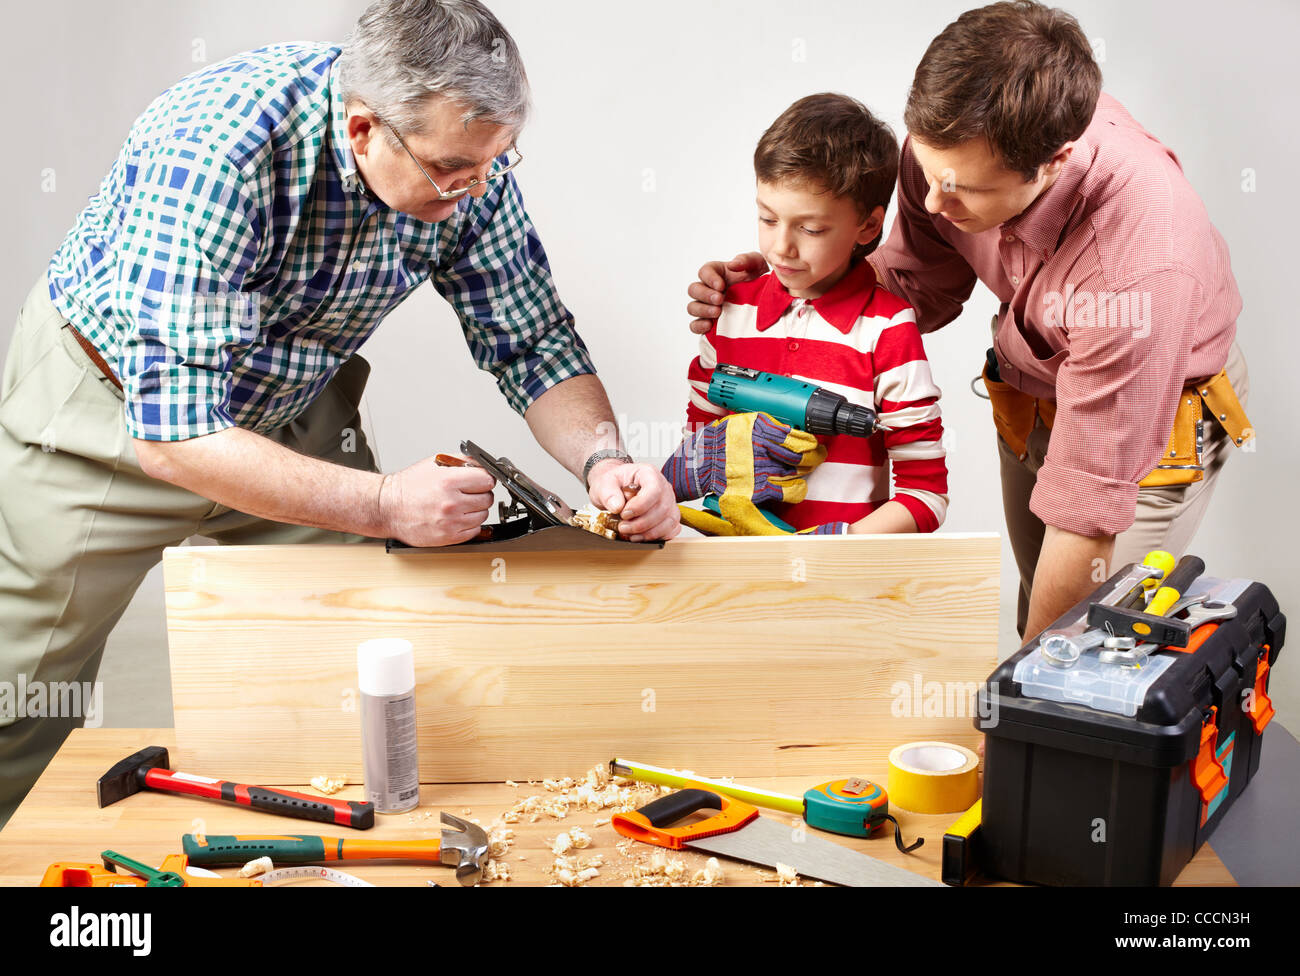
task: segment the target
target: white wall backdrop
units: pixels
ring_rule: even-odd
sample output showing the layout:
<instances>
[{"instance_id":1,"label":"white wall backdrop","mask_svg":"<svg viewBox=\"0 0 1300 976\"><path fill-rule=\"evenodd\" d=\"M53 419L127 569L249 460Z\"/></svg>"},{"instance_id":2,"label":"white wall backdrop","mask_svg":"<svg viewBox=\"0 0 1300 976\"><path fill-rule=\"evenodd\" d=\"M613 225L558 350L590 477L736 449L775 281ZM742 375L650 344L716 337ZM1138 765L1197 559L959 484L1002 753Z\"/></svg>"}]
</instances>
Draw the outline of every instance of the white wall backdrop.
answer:
<instances>
[{"instance_id":1,"label":"white wall backdrop","mask_svg":"<svg viewBox=\"0 0 1300 976\"><path fill-rule=\"evenodd\" d=\"M517 174L561 288L639 454L662 457L685 408L685 368L696 347L686 325L684 290L702 261L752 249L756 240L750 155L761 131L796 97L836 89L862 99L902 133L901 113L913 70L930 39L970 4L943 0L867 3L842 0L634 3L488 0L524 52L534 89L536 116L519 144L527 158ZM1194 549L1216 575L1244 575L1267 582L1291 611L1300 614L1300 583L1295 578L1297 442L1291 392L1300 345L1294 320L1297 136L1293 39L1300 34L1300 12L1287 2L1151 3L1067 0L1101 57L1105 88L1176 152L1228 244L1245 304L1238 335L1252 374L1249 412L1259 432L1258 450L1232 459ZM201 64L270 42L343 39L364 4L339 0L139 0L114 4L76 0L49 0L7 10L8 51L2 67L10 135L0 168L11 231L0 238L0 344L5 348L21 300L109 166L136 115L157 93ZM363 351L374 365L368 397L371 433L385 469L396 469L471 437L577 502L581 488L537 447L485 374L477 374L449 309L428 286L393 314ZM1003 531L990 411L967 388L982 359L995 300L980 287L961 319L927 340L950 431L951 506L946 531ZM165 669L160 578L155 572L142 590L111 647L105 667L125 672ZM1275 677L1283 720L1300 718L1300 670L1290 649ZM1003 653L1013 649L1014 566L1005 550ZM109 724L138 724L109 701Z\"/></svg>"}]
</instances>

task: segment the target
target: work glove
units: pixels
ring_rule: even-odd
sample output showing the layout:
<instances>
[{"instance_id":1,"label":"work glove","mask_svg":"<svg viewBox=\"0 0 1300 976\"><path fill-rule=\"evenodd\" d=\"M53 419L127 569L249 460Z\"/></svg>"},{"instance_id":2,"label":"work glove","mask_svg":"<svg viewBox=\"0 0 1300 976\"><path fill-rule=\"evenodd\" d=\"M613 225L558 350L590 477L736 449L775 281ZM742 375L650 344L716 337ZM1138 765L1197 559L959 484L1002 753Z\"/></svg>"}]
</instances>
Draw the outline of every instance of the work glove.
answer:
<instances>
[{"instance_id":1,"label":"work glove","mask_svg":"<svg viewBox=\"0 0 1300 976\"><path fill-rule=\"evenodd\" d=\"M848 530L848 522L833 522L801 530L797 530L754 505L751 500L740 495L724 493L717 501L721 515L711 511L679 506L682 524L687 525L707 535L719 536L766 535L816 535L845 534Z\"/></svg>"},{"instance_id":2,"label":"work glove","mask_svg":"<svg viewBox=\"0 0 1300 976\"><path fill-rule=\"evenodd\" d=\"M798 503L806 497L806 474L825 459L826 449L818 444L815 436L782 423L765 413L741 413L728 415L687 436L677 450L664 464L662 473L672 486L679 501L746 491L746 497L757 504Z\"/></svg>"}]
</instances>

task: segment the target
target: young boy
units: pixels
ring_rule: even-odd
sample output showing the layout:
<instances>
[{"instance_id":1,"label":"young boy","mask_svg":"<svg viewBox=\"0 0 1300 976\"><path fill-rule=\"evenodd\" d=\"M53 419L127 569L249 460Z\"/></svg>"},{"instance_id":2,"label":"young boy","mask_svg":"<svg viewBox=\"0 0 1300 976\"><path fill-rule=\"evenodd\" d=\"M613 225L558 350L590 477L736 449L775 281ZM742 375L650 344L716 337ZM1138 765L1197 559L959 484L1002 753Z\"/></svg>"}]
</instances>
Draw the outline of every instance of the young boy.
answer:
<instances>
[{"instance_id":1,"label":"young boy","mask_svg":"<svg viewBox=\"0 0 1300 976\"><path fill-rule=\"evenodd\" d=\"M681 501L698 496L700 479L690 462L702 449L705 426L729 413L706 399L714 366L725 363L797 378L831 390L878 412L879 423L892 429L863 438L846 435L817 438L826 449L826 459L807 476L807 497L797 504L769 504L764 507L799 531L867 533L932 532L943 522L947 506L947 474L938 401L941 392L933 383L911 306L880 286L865 257L880 241L884 215L896 180L899 150L891 131L858 102L844 95L826 93L804 97L784 112L763 135L755 152L760 249L772 270L761 278L730 287L715 326L701 338L700 355L689 365L688 437L663 469ZM790 475L791 452L777 449L775 467ZM763 451L756 433L755 453Z\"/></svg>"}]
</instances>

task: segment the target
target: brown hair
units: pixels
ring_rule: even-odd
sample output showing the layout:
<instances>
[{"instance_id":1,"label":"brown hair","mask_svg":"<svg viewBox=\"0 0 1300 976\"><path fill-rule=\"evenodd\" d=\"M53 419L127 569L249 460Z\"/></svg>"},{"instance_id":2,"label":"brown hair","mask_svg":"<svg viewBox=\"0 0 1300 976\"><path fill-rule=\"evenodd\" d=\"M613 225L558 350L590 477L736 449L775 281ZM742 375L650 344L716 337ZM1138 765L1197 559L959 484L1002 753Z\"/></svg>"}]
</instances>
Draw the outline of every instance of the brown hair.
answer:
<instances>
[{"instance_id":1,"label":"brown hair","mask_svg":"<svg viewBox=\"0 0 1300 976\"><path fill-rule=\"evenodd\" d=\"M1101 74L1090 45L1076 19L1067 12L1027 0L997 3L963 13L932 41L916 70L903 118L910 133L930 147L945 149L984 135L1005 166L1032 181L1040 165L1047 163L1062 145L1081 136L1091 120L1101 90Z\"/></svg>"},{"instance_id":2,"label":"brown hair","mask_svg":"<svg viewBox=\"0 0 1300 976\"><path fill-rule=\"evenodd\" d=\"M782 113L763 134L754 153L755 176L762 182L788 181L817 184L833 196L851 199L865 220L878 205L887 209L898 173L899 146L891 130L857 100L838 93L823 93L802 97ZM863 250L869 253L879 242L879 237Z\"/></svg>"}]
</instances>

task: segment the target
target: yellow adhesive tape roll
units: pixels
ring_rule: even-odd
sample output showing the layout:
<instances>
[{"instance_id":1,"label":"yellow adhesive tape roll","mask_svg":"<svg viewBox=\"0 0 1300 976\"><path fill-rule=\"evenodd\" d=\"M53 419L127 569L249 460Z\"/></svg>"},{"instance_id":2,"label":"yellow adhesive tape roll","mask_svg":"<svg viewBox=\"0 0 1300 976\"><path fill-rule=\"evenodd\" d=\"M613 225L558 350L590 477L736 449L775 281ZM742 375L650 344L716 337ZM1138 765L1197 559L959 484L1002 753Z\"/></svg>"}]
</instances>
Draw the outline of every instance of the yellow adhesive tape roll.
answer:
<instances>
[{"instance_id":1,"label":"yellow adhesive tape roll","mask_svg":"<svg viewBox=\"0 0 1300 976\"><path fill-rule=\"evenodd\" d=\"M971 807L979 796L978 771L979 759L973 751L962 746L936 741L921 741L903 744L893 749L889 756L888 796L890 804L914 813L937 814L964 811Z\"/></svg>"}]
</instances>

